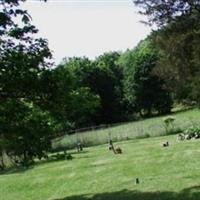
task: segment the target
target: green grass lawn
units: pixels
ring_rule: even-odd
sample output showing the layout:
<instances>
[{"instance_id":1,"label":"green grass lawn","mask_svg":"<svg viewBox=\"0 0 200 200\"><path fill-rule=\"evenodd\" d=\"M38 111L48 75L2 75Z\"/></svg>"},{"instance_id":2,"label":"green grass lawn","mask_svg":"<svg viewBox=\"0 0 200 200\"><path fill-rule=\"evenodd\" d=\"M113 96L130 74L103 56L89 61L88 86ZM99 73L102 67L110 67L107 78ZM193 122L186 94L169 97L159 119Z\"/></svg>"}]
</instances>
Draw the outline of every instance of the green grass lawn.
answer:
<instances>
[{"instance_id":1,"label":"green grass lawn","mask_svg":"<svg viewBox=\"0 0 200 200\"><path fill-rule=\"evenodd\" d=\"M121 147L123 151L123 155L114 155L113 152L109 151L107 145L102 145L94 147L85 148L83 153L73 154L74 159L47 163L41 163L28 170L4 174L0 175L0 199L3 200L91 200L168 200L200 200L200 140L196 140L179 142L176 141L176 135L132 140L122 142L115 144ZM167 140L170 144L170 147L163 148L161 144ZM139 178L141 184L135 185L135 178Z\"/></svg>"},{"instance_id":2,"label":"green grass lawn","mask_svg":"<svg viewBox=\"0 0 200 200\"><path fill-rule=\"evenodd\" d=\"M76 134L72 135L67 135L63 137L56 139L53 144L54 147L69 148L76 146L77 140L81 141L85 146L90 146L107 143L110 134L114 142L115 141L121 141L129 139L142 138L148 137L161 136L166 135L166 130L164 125L165 125L163 120L166 116L159 116L161 117L156 117L139 121L131 122L101 130L91 131ZM187 111L177 112L171 115L175 117L174 126L174 130L171 132L176 132L179 130L183 130L194 124L199 124L200 118L200 109L192 109Z\"/></svg>"}]
</instances>

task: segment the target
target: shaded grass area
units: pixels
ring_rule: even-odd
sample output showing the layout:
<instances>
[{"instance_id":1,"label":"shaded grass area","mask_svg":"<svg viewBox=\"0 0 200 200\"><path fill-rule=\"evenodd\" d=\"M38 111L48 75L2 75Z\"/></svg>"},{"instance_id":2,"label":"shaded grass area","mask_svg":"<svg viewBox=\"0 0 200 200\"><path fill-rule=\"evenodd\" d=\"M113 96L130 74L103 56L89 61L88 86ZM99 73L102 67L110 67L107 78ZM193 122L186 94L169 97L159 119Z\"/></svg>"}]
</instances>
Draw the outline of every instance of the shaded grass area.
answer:
<instances>
[{"instance_id":1,"label":"shaded grass area","mask_svg":"<svg viewBox=\"0 0 200 200\"><path fill-rule=\"evenodd\" d=\"M66 148L70 149L76 147L77 141L81 142L85 146L91 146L108 143L109 137L110 134L113 141L121 141L138 138L143 138L166 135L166 128L163 120L165 117L161 117L156 117L139 121L129 123L125 123L118 126L112 127L106 129L90 131L71 135L67 135L63 137L57 139L53 141L53 148L56 149L66 149ZM177 133L194 124L199 124L200 120L200 109L193 109L185 111L172 114L175 119L171 132L172 134Z\"/></svg>"},{"instance_id":2,"label":"shaded grass area","mask_svg":"<svg viewBox=\"0 0 200 200\"><path fill-rule=\"evenodd\" d=\"M133 200L137 199L144 200L196 200L200 199L200 186L196 186L188 188L187 188L178 193L174 192L167 191L159 192L143 192L135 190L136 191L127 190L117 191L119 192L107 193L97 194L91 197L88 196L90 195L84 195L67 197L59 199L54 199L57 200Z\"/></svg>"},{"instance_id":3,"label":"shaded grass area","mask_svg":"<svg viewBox=\"0 0 200 200\"><path fill-rule=\"evenodd\" d=\"M125 199L144 200L178 200L182 199L193 200L200 200L200 140L196 140L179 142L176 141L176 135L168 136L133 140L115 143L115 146L120 146L123 151L123 155L114 155L112 151L109 151L107 145L102 145L94 147L85 148L83 153L78 153L75 151L71 151L73 158L72 160L64 160L55 162L41 163L26 171L19 171L11 174L7 173L0 175L0 200L11 200L15 199L26 200L102 200L112 199L119 200ZM162 142L169 141L169 147L163 149ZM140 184L136 185L134 180L139 177Z\"/></svg>"}]
</instances>

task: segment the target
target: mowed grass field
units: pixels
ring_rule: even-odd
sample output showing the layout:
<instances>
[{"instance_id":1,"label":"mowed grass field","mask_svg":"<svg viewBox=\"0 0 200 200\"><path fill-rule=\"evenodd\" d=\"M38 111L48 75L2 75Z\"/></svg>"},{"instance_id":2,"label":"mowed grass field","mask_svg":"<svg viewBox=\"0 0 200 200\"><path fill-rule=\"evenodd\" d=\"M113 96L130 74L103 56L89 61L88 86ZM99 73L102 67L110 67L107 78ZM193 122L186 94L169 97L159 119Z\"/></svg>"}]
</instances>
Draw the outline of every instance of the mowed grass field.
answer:
<instances>
[{"instance_id":1,"label":"mowed grass field","mask_svg":"<svg viewBox=\"0 0 200 200\"><path fill-rule=\"evenodd\" d=\"M115 155L109 150L107 145L103 145L87 148L81 153L71 152L74 158L70 160L36 164L33 168L23 171L8 173L0 175L0 199L3 200L133 200L200 200L200 140L195 140L178 142L175 135L171 136L166 136L142 139L138 139L115 143L115 146L120 146L124 153L120 155ZM162 147L162 142L169 141L169 147ZM139 178L140 183L136 185L135 178Z\"/></svg>"},{"instance_id":2,"label":"mowed grass field","mask_svg":"<svg viewBox=\"0 0 200 200\"><path fill-rule=\"evenodd\" d=\"M113 141L120 141L129 139L142 138L160 136L166 135L166 128L164 122L165 116L159 116L161 117L156 117L138 121L126 123L112 127L100 130L96 130L64 136L53 141L53 148L73 148L77 145L77 141L81 141L85 146L91 146L108 143L109 138L109 134ZM175 120L173 126L172 133L178 132L183 130L188 127L197 124L199 124L200 120L200 109L192 109L190 110L172 113L170 116L173 116Z\"/></svg>"}]
</instances>

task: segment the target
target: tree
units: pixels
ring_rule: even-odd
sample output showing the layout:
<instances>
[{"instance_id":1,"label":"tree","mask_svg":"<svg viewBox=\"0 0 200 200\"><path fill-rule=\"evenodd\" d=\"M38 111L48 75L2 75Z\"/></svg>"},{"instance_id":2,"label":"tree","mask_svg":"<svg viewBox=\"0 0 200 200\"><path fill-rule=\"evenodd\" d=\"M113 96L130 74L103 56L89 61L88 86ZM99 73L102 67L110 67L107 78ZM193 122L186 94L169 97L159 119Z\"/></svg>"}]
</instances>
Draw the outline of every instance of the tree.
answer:
<instances>
[{"instance_id":1,"label":"tree","mask_svg":"<svg viewBox=\"0 0 200 200\"><path fill-rule=\"evenodd\" d=\"M0 143L0 148L2 151L6 151L6 153L15 164L20 165L27 166L33 162L35 158L39 158L46 157L47 153L51 150L51 142L52 136L55 131L56 123L49 113L50 112L45 112L31 102L27 102L27 100L19 99L11 100L4 102L0 107L1 116L0 120L1 132L1 139L3 139L2 143Z\"/></svg>"},{"instance_id":2,"label":"tree","mask_svg":"<svg viewBox=\"0 0 200 200\"><path fill-rule=\"evenodd\" d=\"M90 92L94 95L93 100L95 96L100 98L99 100L100 106L94 110L93 117L93 123L95 124L116 122L124 119L124 113L122 81L123 76L121 67L117 63L118 57L119 59L120 54L116 52L109 52L111 53L106 53L100 56L93 61L90 61L87 57L79 58L70 58L65 60L64 66L70 70L75 78L75 83L77 90L84 88L89 88Z\"/></svg>"},{"instance_id":3,"label":"tree","mask_svg":"<svg viewBox=\"0 0 200 200\"><path fill-rule=\"evenodd\" d=\"M101 102L101 110L99 114L99 122L102 123L110 123L122 121L126 119L125 113L124 113L123 90L123 86L122 82L123 78L123 73L122 69L118 63L118 58L119 60L120 54L117 52L111 52L109 53L105 53L97 58L94 62L94 66L89 78L88 83L90 86L91 90L100 96Z\"/></svg>"},{"instance_id":4,"label":"tree","mask_svg":"<svg viewBox=\"0 0 200 200\"><path fill-rule=\"evenodd\" d=\"M198 45L200 25L197 18L189 17L183 17L178 19L177 21L170 24L158 31L154 33L152 37L154 41L154 45L159 49L160 55L160 59L158 64L155 69L156 74L166 81L167 87L174 93L174 98L179 100L192 98L191 92L196 89L192 87L194 78L199 75L199 65L200 61L199 54L199 43Z\"/></svg>"},{"instance_id":5,"label":"tree","mask_svg":"<svg viewBox=\"0 0 200 200\"><path fill-rule=\"evenodd\" d=\"M0 72L0 100L5 100L8 98L20 98L27 97L34 98L37 91L37 85L36 83L37 79L44 69L50 67L50 63L46 62L46 58L51 58L51 53L48 47L47 41L43 39L31 37L31 35L35 34L39 31L31 24L30 17L26 11L18 9L19 1L15 0L10 0L8 1L3 1L0 3L0 7L2 11L0 13L0 34L1 38L0 43L0 63L1 67ZM15 18L16 18L22 22L16 25Z\"/></svg>"},{"instance_id":6,"label":"tree","mask_svg":"<svg viewBox=\"0 0 200 200\"><path fill-rule=\"evenodd\" d=\"M65 69L61 64L54 69L50 70L46 70L42 75L40 81L40 86L42 91L44 91L44 96L42 96L42 103L39 99L38 105L39 104L43 110L48 110L51 114L60 124L62 129L68 130L71 126L69 122L68 115L70 111L69 105L71 104L70 96L70 92L73 90L75 81L72 73L67 69Z\"/></svg>"},{"instance_id":7,"label":"tree","mask_svg":"<svg viewBox=\"0 0 200 200\"><path fill-rule=\"evenodd\" d=\"M79 58L74 58L69 60L65 64L57 66L56 68L49 73L49 71L44 78L43 83L51 83L51 85L47 85L46 89L51 91L45 92L47 93L51 92L51 95L44 104L44 108L50 111L55 118L59 121L63 129L66 131L73 128L79 128L83 126L88 126L94 124L94 114L99 107L100 102L99 101L99 96L91 92L90 88L83 84L84 77L88 74L83 75L80 69L84 66L75 65L74 61ZM46 81L48 80L54 80L52 81Z\"/></svg>"},{"instance_id":8,"label":"tree","mask_svg":"<svg viewBox=\"0 0 200 200\"><path fill-rule=\"evenodd\" d=\"M71 112L69 113L68 118L70 121L74 122L75 126L75 127L79 128L80 127L84 127L94 125L95 121L94 119L95 115L99 109L100 107L100 100L99 96L92 93L89 87L80 87L71 91L70 96L71 101L70 108Z\"/></svg>"},{"instance_id":9,"label":"tree","mask_svg":"<svg viewBox=\"0 0 200 200\"><path fill-rule=\"evenodd\" d=\"M199 65L200 61L199 52L200 47L198 42L200 37L200 25L199 21L200 13L200 1L192 0L159 1L155 1L151 0L145 1L136 0L134 3L142 8L141 13L147 15L149 20L147 21L151 24L156 23L158 26L158 30L154 32L153 36L154 40L154 44L160 53L160 59L159 63L155 69L156 74L166 81L167 86L171 91L175 99L182 101L183 99L198 100L195 96L197 97L198 89L193 81L198 79L199 71ZM195 93L197 95L192 95Z\"/></svg>"},{"instance_id":10,"label":"tree","mask_svg":"<svg viewBox=\"0 0 200 200\"><path fill-rule=\"evenodd\" d=\"M73 57L65 59L63 64L65 68L73 74L75 81L74 85L75 84L78 89L78 87L82 87L84 86L89 87L88 80L89 78L90 80L90 75L94 67L94 65L91 60L90 60L86 57Z\"/></svg>"},{"instance_id":11,"label":"tree","mask_svg":"<svg viewBox=\"0 0 200 200\"><path fill-rule=\"evenodd\" d=\"M160 114L165 114L170 112L172 102L169 93L165 87L164 82L157 76L152 73L155 66L158 60L158 54L155 48L153 48L149 39L146 39L139 44L133 51L128 51L123 54L120 61L124 68L124 81L125 99L128 103L130 111L134 112L134 111L138 112L142 115L149 116L152 114L152 111L156 111Z\"/></svg>"},{"instance_id":12,"label":"tree","mask_svg":"<svg viewBox=\"0 0 200 200\"><path fill-rule=\"evenodd\" d=\"M190 15L194 13L200 12L200 1L198 0L157 0L159 1L151 0L133 0L136 6L137 6L141 8L140 13L145 15L149 17L148 23L151 24L157 24L158 26L162 26L167 24L175 20L181 16L186 15Z\"/></svg>"},{"instance_id":13,"label":"tree","mask_svg":"<svg viewBox=\"0 0 200 200\"><path fill-rule=\"evenodd\" d=\"M51 53L48 47L47 41L41 38L37 38L34 35L39 31L31 23L31 18L26 11L19 9L19 5L24 0L2 0L0 3L0 82L0 109L1 113L0 118L0 133L1 147L1 151L6 151L12 158L16 157L15 161L26 164L33 160L33 157L41 158L50 147L50 141L48 136L51 136L52 130L47 117L48 114L40 109L40 104L48 94L44 94L44 92L41 88L40 81L43 74L52 64L48 61L51 57Z\"/></svg>"}]
</instances>

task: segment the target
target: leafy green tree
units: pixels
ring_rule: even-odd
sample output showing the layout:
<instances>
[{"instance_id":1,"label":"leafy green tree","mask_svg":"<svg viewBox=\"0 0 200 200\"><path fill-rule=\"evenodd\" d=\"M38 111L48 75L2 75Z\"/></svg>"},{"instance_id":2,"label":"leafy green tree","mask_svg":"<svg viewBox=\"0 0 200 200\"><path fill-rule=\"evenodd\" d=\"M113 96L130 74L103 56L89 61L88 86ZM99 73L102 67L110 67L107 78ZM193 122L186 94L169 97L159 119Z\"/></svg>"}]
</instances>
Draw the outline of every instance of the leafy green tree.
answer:
<instances>
[{"instance_id":1,"label":"leafy green tree","mask_svg":"<svg viewBox=\"0 0 200 200\"><path fill-rule=\"evenodd\" d=\"M44 69L49 67L51 65L45 60L51 57L51 53L48 47L47 41L40 38L30 37L39 31L31 24L30 17L27 12L18 8L19 2L21 1L13 0L7 1L1 1L0 6L1 10L0 15L0 34L1 38L0 43L0 97L1 100L5 100L9 98L22 98L27 97L34 98L37 91L37 79L40 74ZM16 21L21 20L21 23L16 24ZM19 20L15 20L16 17Z\"/></svg>"},{"instance_id":2,"label":"leafy green tree","mask_svg":"<svg viewBox=\"0 0 200 200\"><path fill-rule=\"evenodd\" d=\"M47 153L51 148L51 141L53 134L55 130L56 124L55 120L51 117L49 113L43 111L32 103L27 101L23 99L16 99L14 100L10 100L2 103L4 105L0 107L1 116L0 120L1 132L1 136L3 136L3 141L0 145L1 149L6 151L7 154L15 164L22 165L26 166L30 164L34 161L34 158L39 158L46 157Z\"/></svg>"},{"instance_id":3,"label":"leafy green tree","mask_svg":"<svg viewBox=\"0 0 200 200\"><path fill-rule=\"evenodd\" d=\"M132 51L128 51L123 54L119 61L124 69L124 83L125 99L128 104L130 112L138 112L142 115L150 116L152 113L152 111L156 111L160 114L164 114L170 112L171 107L172 103L169 93L165 87L164 89L164 82L157 76L153 74L153 70L158 60L158 55L157 51L153 48L149 39L143 41Z\"/></svg>"},{"instance_id":4,"label":"leafy green tree","mask_svg":"<svg viewBox=\"0 0 200 200\"><path fill-rule=\"evenodd\" d=\"M49 123L48 119L50 118L47 113L41 110L39 106L47 94L42 90L41 81L42 74L52 65L48 60L51 58L51 53L48 47L47 41L41 38L38 38L34 35L39 31L31 23L31 18L27 12L19 8L20 3L24 0L2 0L0 3L0 103L0 133L1 147L1 152L4 151L14 160L23 164L29 164L33 159L35 157L41 158L50 147L50 142L49 137L52 133L52 128Z\"/></svg>"},{"instance_id":5,"label":"leafy green tree","mask_svg":"<svg viewBox=\"0 0 200 200\"><path fill-rule=\"evenodd\" d=\"M94 65L91 60L90 60L86 57L71 57L73 58L69 58L65 59L63 64L68 71L70 71L73 75L75 82L76 83L74 83L77 88L82 87L84 86L89 87L88 80L90 79L90 75L94 67Z\"/></svg>"},{"instance_id":6,"label":"leafy green tree","mask_svg":"<svg viewBox=\"0 0 200 200\"><path fill-rule=\"evenodd\" d=\"M66 131L73 128L79 128L84 126L88 126L94 124L94 115L99 108L100 101L99 100L99 96L91 92L90 88L83 84L85 77L89 75L85 71L81 72L83 66L83 62L80 66L77 61L77 64L74 60L78 61L78 58L71 58L66 64L60 65L56 68L50 72L47 71L46 75L42 77L44 83L49 83L52 85L45 85L47 92L52 94L46 98L47 102L44 102L44 108L50 111L55 118L59 121L63 129ZM46 81L50 79L52 81Z\"/></svg>"},{"instance_id":7,"label":"leafy green tree","mask_svg":"<svg viewBox=\"0 0 200 200\"><path fill-rule=\"evenodd\" d=\"M119 59L120 54L116 52L109 52L111 53L106 53L92 61L85 57L81 58L70 58L65 60L64 66L70 70L75 78L75 84L77 89L85 87L90 89L90 90L94 96L99 96L100 100L99 99L100 104L94 113L93 118L93 124L108 123L115 122L123 120L124 115L123 98L122 79L123 77L122 70L117 63L118 57Z\"/></svg>"},{"instance_id":8,"label":"leafy green tree","mask_svg":"<svg viewBox=\"0 0 200 200\"><path fill-rule=\"evenodd\" d=\"M183 99L198 100L195 96L197 97L198 89L197 84L193 83L193 81L198 79L199 71L199 65L200 61L199 52L200 47L199 42L200 34L200 25L199 21L200 13L200 1L191 0L159 1L154 1L150 0L146 1L141 0L135 0L135 4L141 7L141 13L148 16L148 22L151 24L157 24L159 29L154 32L153 36L154 40L154 44L159 51L160 55L159 63L156 68L155 71L158 76L165 80L167 86L173 94L174 98L179 101L182 101Z\"/></svg>"},{"instance_id":9,"label":"leafy green tree","mask_svg":"<svg viewBox=\"0 0 200 200\"><path fill-rule=\"evenodd\" d=\"M155 73L166 81L168 87L174 94L175 99L179 99L186 98L189 96L189 92L191 89L190 83L191 79L191 75L190 68L192 71L191 64L189 56L192 54L186 54L186 51L188 51L188 45L183 42L183 44L180 40L184 41L180 38L182 37L179 33L175 36L172 32L173 36L165 37L163 34L160 38L157 34L156 44L159 48L162 44L162 48L160 48L161 56L160 61L155 70ZM161 42L165 39L165 43Z\"/></svg>"},{"instance_id":10,"label":"leafy green tree","mask_svg":"<svg viewBox=\"0 0 200 200\"><path fill-rule=\"evenodd\" d=\"M74 86L74 78L72 73L61 65L60 64L57 68L50 70L46 70L42 75L40 79L40 87L43 92L44 96L42 96L42 101L39 99L37 103L40 105L43 110L47 110L51 113L53 117L59 121L62 125L65 130L69 124L68 119L68 114L70 111L69 104L71 104L70 96L70 92L73 90Z\"/></svg>"},{"instance_id":11,"label":"leafy green tree","mask_svg":"<svg viewBox=\"0 0 200 200\"><path fill-rule=\"evenodd\" d=\"M88 83L92 91L99 95L101 100L101 110L99 114L99 122L108 123L117 122L125 120L126 117L124 112L123 91L123 86L122 82L123 78L123 74L122 69L118 63L118 58L119 60L120 54L117 52L109 52L111 53L106 53L98 57L94 62L94 66L93 70L90 75L90 77L88 81Z\"/></svg>"},{"instance_id":12,"label":"leafy green tree","mask_svg":"<svg viewBox=\"0 0 200 200\"><path fill-rule=\"evenodd\" d=\"M91 88L84 87L80 87L76 89L71 91L70 96L71 101L70 108L71 112L69 113L68 118L70 121L74 122L76 128L77 127L84 127L94 125L94 119L95 115L100 108L100 100L99 96L92 93L90 89Z\"/></svg>"},{"instance_id":13,"label":"leafy green tree","mask_svg":"<svg viewBox=\"0 0 200 200\"><path fill-rule=\"evenodd\" d=\"M174 93L174 98L179 100L186 99L193 99L192 94L196 89L196 91L199 89L194 87L193 81L199 74L199 65L200 61L199 54L199 47L200 47L198 42L200 37L199 32L200 28L199 17L193 15L191 16L183 16L178 19L174 22L169 24L158 31L154 33L153 37L155 46L159 49L160 53L160 60L157 66L155 71L157 75L164 79L166 83L168 88Z\"/></svg>"}]
</instances>

